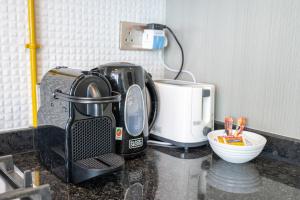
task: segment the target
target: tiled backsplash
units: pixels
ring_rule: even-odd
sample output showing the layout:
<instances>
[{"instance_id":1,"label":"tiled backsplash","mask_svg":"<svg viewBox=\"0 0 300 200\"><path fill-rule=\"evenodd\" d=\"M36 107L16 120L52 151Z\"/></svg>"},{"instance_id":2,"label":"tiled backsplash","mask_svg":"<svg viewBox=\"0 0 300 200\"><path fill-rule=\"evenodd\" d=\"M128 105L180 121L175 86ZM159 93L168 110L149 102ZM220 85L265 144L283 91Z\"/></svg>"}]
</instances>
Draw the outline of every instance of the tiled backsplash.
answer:
<instances>
[{"instance_id":1,"label":"tiled backsplash","mask_svg":"<svg viewBox=\"0 0 300 200\"><path fill-rule=\"evenodd\" d=\"M159 52L143 51L119 51L119 22L124 21L143 22L148 23L152 22L165 23L165 0L90 0L86 1L78 0L52 0L50 1L36 1L36 16L37 42L42 46L38 51L38 80L51 68L57 66L66 66L85 69L89 69L101 64L114 61L124 61L131 62L142 65L152 74L154 78L159 78L163 76L162 60ZM0 97L0 130L23 127L27 127L31 125L31 107L29 51L25 49L25 45L28 40L27 15L27 0L14 1L0 0Z\"/></svg>"}]
</instances>

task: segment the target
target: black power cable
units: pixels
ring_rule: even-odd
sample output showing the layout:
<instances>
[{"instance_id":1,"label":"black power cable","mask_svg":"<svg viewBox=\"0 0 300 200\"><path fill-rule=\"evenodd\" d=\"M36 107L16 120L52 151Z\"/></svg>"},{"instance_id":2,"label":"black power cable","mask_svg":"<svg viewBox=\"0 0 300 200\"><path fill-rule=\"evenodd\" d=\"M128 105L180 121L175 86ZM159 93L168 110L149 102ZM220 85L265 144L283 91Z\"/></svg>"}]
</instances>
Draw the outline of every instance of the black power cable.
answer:
<instances>
[{"instance_id":1,"label":"black power cable","mask_svg":"<svg viewBox=\"0 0 300 200\"><path fill-rule=\"evenodd\" d=\"M167 26L164 27L171 33L171 34L174 38L180 49L181 53L181 63L180 68L177 74L174 79L175 80L179 77L182 72L184 64L184 52L182 46L177 38L175 34L172 30L172 29Z\"/></svg>"},{"instance_id":2,"label":"black power cable","mask_svg":"<svg viewBox=\"0 0 300 200\"><path fill-rule=\"evenodd\" d=\"M166 25L159 24L153 23L149 24L147 24L145 28L146 29L151 29L160 30L167 29L171 34L174 38L180 49L181 53L181 63L180 68L177 74L174 78L175 81L178 78L182 72L184 64L184 52L182 46L177 38L175 34L172 30L171 28Z\"/></svg>"}]
</instances>

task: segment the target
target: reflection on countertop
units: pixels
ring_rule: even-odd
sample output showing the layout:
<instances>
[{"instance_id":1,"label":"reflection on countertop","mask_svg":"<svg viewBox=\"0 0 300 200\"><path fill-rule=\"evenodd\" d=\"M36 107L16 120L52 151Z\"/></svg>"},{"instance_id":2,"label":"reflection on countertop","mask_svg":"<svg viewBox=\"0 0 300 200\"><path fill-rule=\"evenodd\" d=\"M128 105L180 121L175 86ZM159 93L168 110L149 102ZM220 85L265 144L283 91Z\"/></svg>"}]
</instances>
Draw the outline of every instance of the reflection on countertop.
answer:
<instances>
[{"instance_id":1,"label":"reflection on countertop","mask_svg":"<svg viewBox=\"0 0 300 200\"><path fill-rule=\"evenodd\" d=\"M157 199L161 200L168 199L176 200L191 199L220 199L224 200L241 199L270 199L274 200L279 199L299 199L300 195L300 167L287 164L283 162L272 160L268 158L260 157L249 163L245 164L231 164L219 159L212 153L208 147L192 149L187 153L180 149L171 149L160 147L149 147L145 155L138 158L126 161L126 165L122 171L109 176L101 177L92 180L78 185L66 184L62 182L48 171L42 167L41 175L42 183L49 183L51 187L53 199L126 199L130 200L149 199ZM37 153L27 153L14 156L15 163L23 170L29 169L33 169L40 165Z\"/></svg>"},{"instance_id":2,"label":"reflection on countertop","mask_svg":"<svg viewBox=\"0 0 300 200\"><path fill-rule=\"evenodd\" d=\"M259 173L254 164L250 163L238 164L229 163L225 161L220 159L221 160L214 160L209 170L206 178L207 184L213 187L226 192L240 194L245 194L254 193L259 191L261 186L261 178L259 175Z\"/></svg>"}]
</instances>

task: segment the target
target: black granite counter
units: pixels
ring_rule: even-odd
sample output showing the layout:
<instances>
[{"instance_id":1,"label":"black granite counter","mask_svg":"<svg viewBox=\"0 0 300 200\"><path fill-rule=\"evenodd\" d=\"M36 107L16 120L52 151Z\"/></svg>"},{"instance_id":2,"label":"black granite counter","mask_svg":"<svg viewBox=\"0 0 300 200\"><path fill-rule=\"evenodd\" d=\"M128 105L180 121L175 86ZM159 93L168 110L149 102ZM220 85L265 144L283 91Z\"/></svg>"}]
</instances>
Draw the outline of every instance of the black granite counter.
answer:
<instances>
[{"instance_id":1,"label":"black granite counter","mask_svg":"<svg viewBox=\"0 0 300 200\"><path fill-rule=\"evenodd\" d=\"M78 185L66 184L61 181L40 165L36 152L14 155L15 164L22 170L31 169L41 167L41 178L43 184L48 183L51 187L53 199L76 199L80 200L87 199L158 199L162 200L205 199L220 199L225 200L240 199L251 199L255 200L260 199L273 200L300 199L300 167L295 165L291 165L281 161L276 161L266 157L260 156L250 163L244 164L230 164L218 158L212 154L208 147L193 149L188 153L184 153L184 151L179 149L169 149L161 147L149 147L145 155L138 158L126 161L126 165L122 171L109 176L101 177L92 180Z\"/></svg>"}]
</instances>

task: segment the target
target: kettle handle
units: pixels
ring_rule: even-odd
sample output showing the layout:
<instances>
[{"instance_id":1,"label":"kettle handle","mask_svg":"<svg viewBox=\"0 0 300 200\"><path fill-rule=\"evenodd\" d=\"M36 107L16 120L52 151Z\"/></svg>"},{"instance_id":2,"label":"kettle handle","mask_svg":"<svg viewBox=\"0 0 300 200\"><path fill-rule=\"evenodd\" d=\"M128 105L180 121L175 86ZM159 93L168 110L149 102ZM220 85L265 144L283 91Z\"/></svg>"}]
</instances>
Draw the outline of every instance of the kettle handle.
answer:
<instances>
[{"instance_id":1,"label":"kettle handle","mask_svg":"<svg viewBox=\"0 0 300 200\"><path fill-rule=\"evenodd\" d=\"M145 84L149 92L151 100L151 107L150 114L148 120L148 122L149 132L153 126L158 114L159 107L159 103L158 94L156 90L156 89L153 79L152 81L152 76L150 73L146 72L145 75Z\"/></svg>"},{"instance_id":2,"label":"kettle handle","mask_svg":"<svg viewBox=\"0 0 300 200\"><path fill-rule=\"evenodd\" d=\"M55 99L59 99L65 101L71 102L73 103L92 104L106 104L116 102L120 102L121 100L121 94L117 92L113 91L112 92L113 96L109 96L98 98L84 97L74 96L66 94L59 90L55 90L53 94L53 96Z\"/></svg>"}]
</instances>

